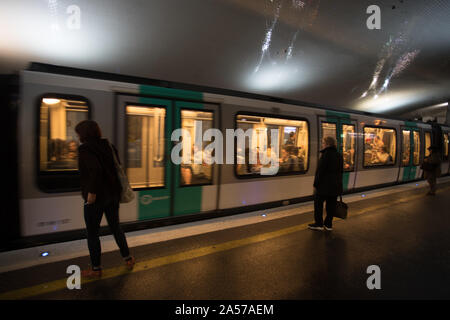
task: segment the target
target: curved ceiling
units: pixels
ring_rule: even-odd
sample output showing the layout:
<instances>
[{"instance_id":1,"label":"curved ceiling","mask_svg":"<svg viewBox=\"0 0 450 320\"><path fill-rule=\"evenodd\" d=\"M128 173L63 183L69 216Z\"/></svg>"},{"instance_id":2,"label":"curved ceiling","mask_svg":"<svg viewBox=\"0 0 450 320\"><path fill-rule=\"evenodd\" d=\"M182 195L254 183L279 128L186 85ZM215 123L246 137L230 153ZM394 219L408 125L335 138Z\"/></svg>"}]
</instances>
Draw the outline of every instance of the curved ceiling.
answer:
<instances>
[{"instance_id":1,"label":"curved ceiling","mask_svg":"<svg viewBox=\"0 0 450 320\"><path fill-rule=\"evenodd\" d=\"M314 0L188 0L128 0L2 0L0 7L0 72L5 73L25 68L31 61L201 85L230 89L304 101L339 108L390 114L400 114L420 107L449 101L450 95L450 2L445 0L336 1ZM366 13L369 6L376 4L380 9L380 29L369 29L366 24L374 13Z\"/></svg>"}]
</instances>

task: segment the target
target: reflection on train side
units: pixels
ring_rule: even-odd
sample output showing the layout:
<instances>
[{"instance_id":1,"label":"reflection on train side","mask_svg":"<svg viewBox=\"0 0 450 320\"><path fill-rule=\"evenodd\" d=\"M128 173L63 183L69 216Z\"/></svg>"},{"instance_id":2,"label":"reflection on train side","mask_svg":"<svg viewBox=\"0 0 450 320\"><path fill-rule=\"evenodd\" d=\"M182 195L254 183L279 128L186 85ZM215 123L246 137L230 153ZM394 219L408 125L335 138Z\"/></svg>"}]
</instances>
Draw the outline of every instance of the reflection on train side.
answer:
<instances>
[{"instance_id":1,"label":"reflection on train side","mask_svg":"<svg viewBox=\"0 0 450 320\"><path fill-rule=\"evenodd\" d=\"M373 166L393 165L395 163L396 147L396 133L394 129L381 128L375 127L364 127L364 166L368 167Z\"/></svg>"},{"instance_id":2,"label":"reflection on train side","mask_svg":"<svg viewBox=\"0 0 450 320\"><path fill-rule=\"evenodd\" d=\"M444 147L443 152L444 160L448 160L449 152L449 137L448 133L444 133L443 135Z\"/></svg>"},{"instance_id":3,"label":"reflection on train side","mask_svg":"<svg viewBox=\"0 0 450 320\"><path fill-rule=\"evenodd\" d=\"M431 153L432 152L428 149L431 145L431 133L429 132L425 132L425 157L429 156Z\"/></svg>"},{"instance_id":4,"label":"reflection on train side","mask_svg":"<svg viewBox=\"0 0 450 320\"><path fill-rule=\"evenodd\" d=\"M244 176L253 175L257 175L261 172L262 165L259 158L258 152L261 146L258 144L264 139L260 139L259 135L265 135L267 143L267 156L270 157L272 144L271 139L271 130L278 130L279 162L279 169L278 173L286 173L305 172L308 167L308 147L309 140L308 122L301 120L292 120L251 115L237 115L237 128L245 131L252 128L253 135L251 141L251 145L244 150L244 164L239 164L239 159L237 159L236 170L237 175ZM257 156L257 164L250 164L249 158L251 149ZM265 166L269 167L270 163Z\"/></svg>"},{"instance_id":5,"label":"reflection on train side","mask_svg":"<svg viewBox=\"0 0 450 320\"><path fill-rule=\"evenodd\" d=\"M415 166L419 166L420 164L420 135L418 131L413 131L413 140L414 144L413 157L413 165Z\"/></svg>"},{"instance_id":6,"label":"reflection on train side","mask_svg":"<svg viewBox=\"0 0 450 320\"><path fill-rule=\"evenodd\" d=\"M165 153L165 124L166 110L160 107L138 106L130 105L126 107L127 124L127 174L132 187L163 187L165 184L164 180L165 174L164 151Z\"/></svg>"},{"instance_id":7,"label":"reflection on train side","mask_svg":"<svg viewBox=\"0 0 450 320\"><path fill-rule=\"evenodd\" d=\"M201 137L203 137L206 130L211 129L213 124L213 113L205 111L181 110L181 118L182 122L181 127L189 132L191 139L189 145L189 140L182 137L183 150L191 150L191 159L190 164L181 164L180 172L181 174L181 181L180 183L182 186L208 184L212 183L212 165L205 162L206 157L211 157L211 153L204 152L205 148L210 142L205 142ZM201 149L196 149L198 148L195 143L197 137L200 137L201 142Z\"/></svg>"},{"instance_id":8,"label":"reflection on train side","mask_svg":"<svg viewBox=\"0 0 450 320\"><path fill-rule=\"evenodd\" d=\"M39 155L40 171L57 171L78 170L78 162L77 149L79 144L77 136L75 132L75 126L80 122L88 119L88 107L85 101L79 101L64 99L60 99L47 97L42 99L40 109L40 131L39 140L40 150Z\"/></svg>"}]
</instances>

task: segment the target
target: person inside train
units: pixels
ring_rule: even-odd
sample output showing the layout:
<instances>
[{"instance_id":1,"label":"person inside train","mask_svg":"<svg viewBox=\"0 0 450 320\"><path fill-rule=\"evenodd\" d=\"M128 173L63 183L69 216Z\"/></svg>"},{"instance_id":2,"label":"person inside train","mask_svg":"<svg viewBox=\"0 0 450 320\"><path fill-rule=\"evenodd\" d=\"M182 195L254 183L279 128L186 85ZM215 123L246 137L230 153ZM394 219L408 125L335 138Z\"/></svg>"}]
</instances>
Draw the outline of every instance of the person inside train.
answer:
<instances>
[{"instance_id":1,"label":"person inside train","mask_svg":"<svg viewBox=\"0 0 450 320\"><path fill-rule=\"evenodd\" d=\"M373 162L372 161L374 150L372 148L372 144L368 143L365 144L364 159L364 163L365 165L369 165Z\"/></svg>"},{"instance_id":2,"label":"person inside train","mask_svg":"<svg viewBox=\"0 0 450 320\"><path fill-rule=\"evenodd\" d=\"M342 184L343 178L343 160L342 156L337 150L335 137L325 137L323 141L323 148L320 152L321 154L316 172L313 187L314 185L314 217L315 221L313 224L309 224L308 227L313 230L323 230L332 231L332 221L335 214L337 203L337 196L342 194L343 190ZM323 206L325 201L327 214L325 220L323 220Z\"/></svg>"},{"instance_id":3,"label":"person inside train","mask_svg":"<svg viewBox=\"0 0 450 320\"><path fill-rule=\"evenodd\" d=\"M391 164L393 161L392 156L389 154L386 146L381 147L381 151L376 153L376 160L378 163L385 164Z\"/></svg>"},{"instance_id":4,"label":"person inside train","mask_svg":"<svg viewBox=\"0 0 450 320\"><path fill-rule=\"evenodd\" d=\"M281 157L279 163L279 172L288 172L292 171L294 163L293 159L290 154L287 147L286 146L281 149Z\"/></svg>"},{"instance_id":5,"label":"person inside train","mask_svg":"<svg viewBox=\"0 0 450 320\"><path fill-rule=\"evenodd\" d=\"M299 147L295 147L293 150L293 154L292 156L294 160L294 171L305 171L305 165L304 158L301 154L301 148Z\"/></svg>"},{"instance_id":6,"label":"person inside train","mask_svg":"<svg viewBox=\"0 0 450 320\"><path fill-rule=\"evenodd\" d=\"M381 151L384 146L384 143L380 137L380 136L377 135L374 140L373 144L373 148L377 151Z\"/></svg>"},{"instance_id":7,"label":"person inside train","mask_svg":"<svg viewBox=\"0 0 450 320\"><path fill-rule=\"evenodd\" d=\"M285 146L290 146L288 145L295 146L295 132L291 132L290 131L289 136L288 140L285 142Z\"/></svg>"},{"instance_id":8,"label":"person inside train","mask_svg":"<svg viewBox=\"0 0 450 320\"><path fill-rule=\"evenodd\" d=\"M351 169L353 167L352 158L352 150L348 150L343 153L344 165L344 169L347 170Z\"/></svg>"},{"instance_id":9,"label":"person inside train","mask_svg":"<svg viewBox=\"0 0 450 320\"><path fill-rule=\"evenodd\" d=\"M102 219L103 213L105 213L106 219L127 267L131 270L135 263L135 258L131 256L129 250L125 236L119 224L119 204L122 187L118 177L114 161L114 152L117 159L119 159L117 151L113 145L106 139L101 138L101 131L97 123L91 120L84 120L77 124L75 130L81 143L78 149L78 155L81 191L84 202L84 215L87 231L87 239L91 262L91 268L82 271L82 276L87 277L99 277L102 275L101 262L101 246L99 236L100 223Z\"/></svg>"}]
</instances>

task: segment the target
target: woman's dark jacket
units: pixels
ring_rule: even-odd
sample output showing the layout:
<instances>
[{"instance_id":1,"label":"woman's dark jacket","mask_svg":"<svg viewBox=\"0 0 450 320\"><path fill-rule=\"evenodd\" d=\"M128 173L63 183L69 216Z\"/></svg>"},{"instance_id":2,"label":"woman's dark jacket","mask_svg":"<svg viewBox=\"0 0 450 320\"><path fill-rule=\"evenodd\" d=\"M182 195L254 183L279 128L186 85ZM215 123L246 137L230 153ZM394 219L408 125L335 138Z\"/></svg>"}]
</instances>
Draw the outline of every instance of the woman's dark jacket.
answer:
<instances>
[{"instance_id":1,"label":"woman's dark jacket","mask_svg":"<svg viewBox=\"0 0 450 320\"><path fill-rule=\"evenodd\" d=\"M336 147L328 147L320 151L321 155L315 175L314 186L316 189L318 195L327 196L336 196L342 194L343 166L343 159L341 154L337 151Z\"/></svg>"},{"instance_id":2,"label":"woman's dark jacket","mask_svg":"<svg viewBox=\"0 0 450 320\"><path fill-rule=\"evenodd\" d=\"M84 143L81 144L78 149L78 156L82 197L86 202L88 193L96 194L96 203L103 204L114 200L118 201L120 199L121 185L118 178L111 147L107 139L90 139ZM119 159L116 148L113 146L117 159Z\"/></svg>"}]
</instances>

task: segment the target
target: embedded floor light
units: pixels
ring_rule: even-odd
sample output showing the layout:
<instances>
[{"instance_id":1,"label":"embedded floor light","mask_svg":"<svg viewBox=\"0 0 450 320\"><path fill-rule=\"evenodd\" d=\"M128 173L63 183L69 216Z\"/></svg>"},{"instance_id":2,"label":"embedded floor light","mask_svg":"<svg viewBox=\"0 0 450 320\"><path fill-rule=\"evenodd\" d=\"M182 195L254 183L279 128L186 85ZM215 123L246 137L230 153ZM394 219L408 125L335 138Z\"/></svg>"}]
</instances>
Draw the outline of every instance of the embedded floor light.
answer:
<instances>
[{"instance_id":1,"label":"embedded floor light","mask_svg":"<svg viewBox=\"0 0 450 320\"><path fill-rule=\"evenodd\" d=\"M49 255L49 252L42 252L41 255L43 257L45 257Z\"/></svg>"}]
</instances>

